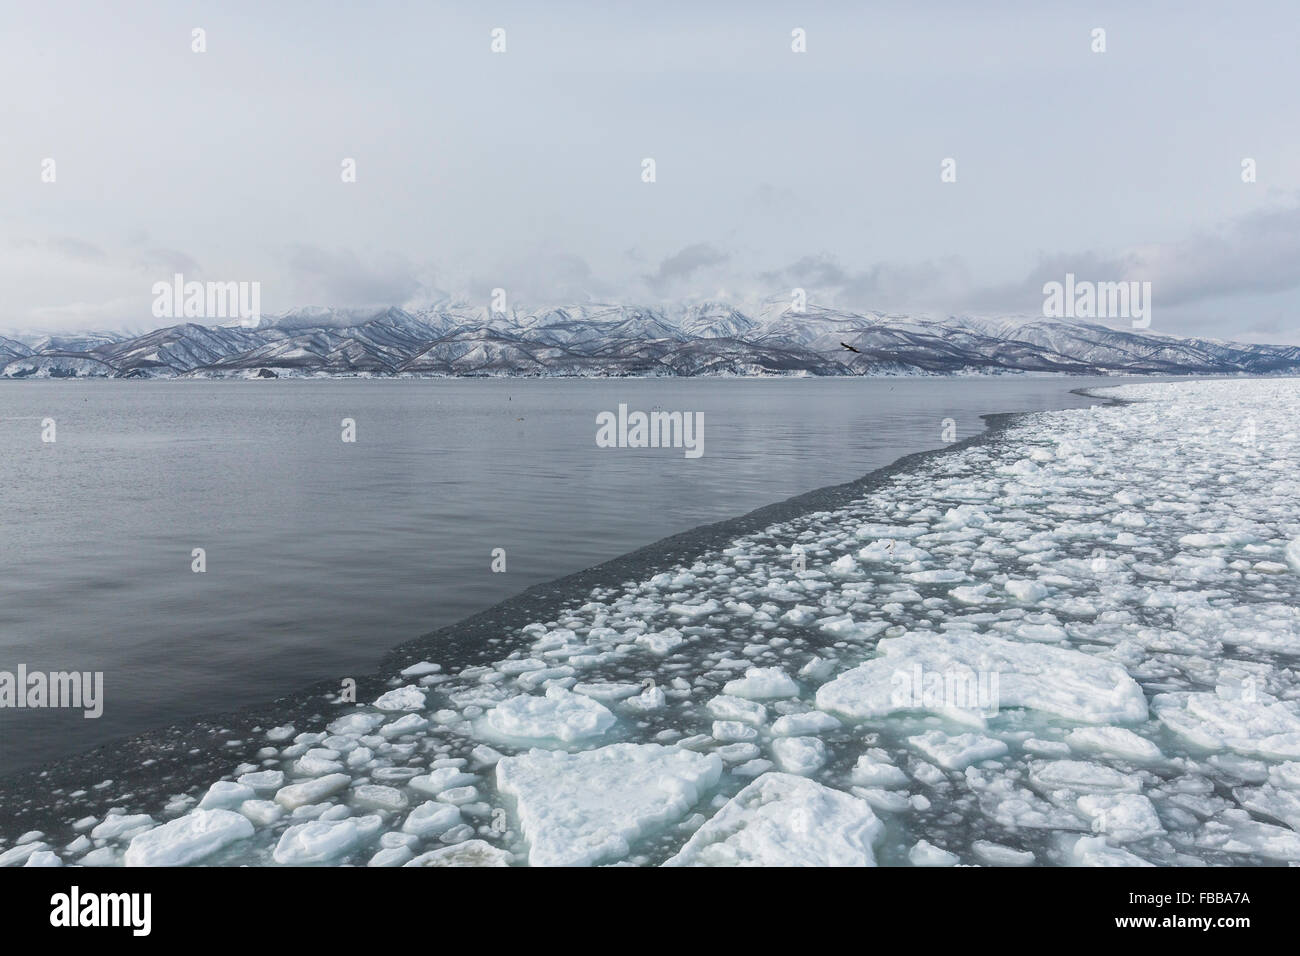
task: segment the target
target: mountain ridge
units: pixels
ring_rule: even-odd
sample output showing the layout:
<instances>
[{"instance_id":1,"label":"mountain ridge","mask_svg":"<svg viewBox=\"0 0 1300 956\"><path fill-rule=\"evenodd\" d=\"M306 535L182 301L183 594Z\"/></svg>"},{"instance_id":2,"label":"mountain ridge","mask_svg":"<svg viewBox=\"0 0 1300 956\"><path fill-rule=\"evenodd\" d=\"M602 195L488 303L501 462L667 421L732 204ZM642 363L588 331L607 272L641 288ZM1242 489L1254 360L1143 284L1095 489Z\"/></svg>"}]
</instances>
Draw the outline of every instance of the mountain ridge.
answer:
<instances>
[{"instance_id":1,"label":"mountain ridge","mask_svg":"<svg viewBox=\"0 0 1300 956\"><path fill-rule=\"evenodd\" d=\"M921 317L810 306L802 312L772 301L748 313L719 300L670 308L588 303L506 312L455 304L415 310L306 307L263 318L257 327L184 322L139 334L102 332L0 336L0 378L130 377L167 378L350 376L815 376L1043 373L1072 374L1264 374L1300 371L1300 346L1248 344L1113 328L1089 322L1041 318Z\"/></svg>"}]
</instances>

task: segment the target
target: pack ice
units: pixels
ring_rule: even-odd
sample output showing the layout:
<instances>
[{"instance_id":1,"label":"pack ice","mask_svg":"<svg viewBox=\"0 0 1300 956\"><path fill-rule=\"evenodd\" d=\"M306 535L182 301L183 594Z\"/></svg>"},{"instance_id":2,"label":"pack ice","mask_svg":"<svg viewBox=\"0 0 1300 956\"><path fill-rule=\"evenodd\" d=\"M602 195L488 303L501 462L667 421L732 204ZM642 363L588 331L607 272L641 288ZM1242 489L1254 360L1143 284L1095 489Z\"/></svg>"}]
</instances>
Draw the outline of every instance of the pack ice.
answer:
<instances>
[{"instance_id":1,"label":"pack ice","mask_svg":"<svg viewBox=\"0 0 1300 956\"><path fill-rule=\"evenodd\" d=\"M572 595L545 618L499 636L500 657L488 665L411 660L369 704L330 703L320 720L263 728L257 759L231 768L222 780L116 794L114 781L87 781L85 791L56 794L61 824L0 839L0 865L823 865L1217 865L1300 861L1300 430L1300 381L1287 379L1137 384L1102 390L1125 403L1019 416L981 441L889 473L849 501L717 541L688 560L646 559L644 573ZM87 792L113 797L110 810L87 813Z\"/></svg>"}]
</instances>

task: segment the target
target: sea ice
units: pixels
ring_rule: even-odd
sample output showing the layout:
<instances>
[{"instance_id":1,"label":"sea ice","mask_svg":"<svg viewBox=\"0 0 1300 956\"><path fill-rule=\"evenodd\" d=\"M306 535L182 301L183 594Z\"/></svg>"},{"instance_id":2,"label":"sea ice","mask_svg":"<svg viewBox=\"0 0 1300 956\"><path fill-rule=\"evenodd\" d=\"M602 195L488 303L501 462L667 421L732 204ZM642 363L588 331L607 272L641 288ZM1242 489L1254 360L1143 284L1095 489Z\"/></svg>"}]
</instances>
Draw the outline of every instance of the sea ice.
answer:
<instances>
[{"instance_id":1,"label":"sea ice","mask_svg":"<svg viewBox=\"0 0 1300 956\"><path fill-rule=\"evenodd\" d=\"M274 800L291 813L301 807L316 803L347 788L351 782L351 778L345 773L335 773L329 775L285 786L276 793Z\"/></svg>"},{"instance_id":2,"label":"sea ice","mask_svg":"<svg viewBox=\"0 0 1300 956\"><path fill-rule=\"evenodd\" d=\"M720 758L656 744L621 743L575 754L535 749L524 755L503 758L496 766L497 788L515 800L518 816L529 845L529 860L532 865L590 865L626 856L632 842L683 817L718 781L723 768Z\"/></svg>"},{"instance_id":3,"label":"sea ice","mask_svg":"<svg viewBox=\"0 0 1300 956\"><path fill-rule=\"evenodd\" d=\"M356 850L377 833L381 825L381 819L377 815L331 821L314 821L289 827L281 837L273 853L274 860L283 865L301 865L325 863Z\"/></svg>"},{"instance_id":4,"label":"sea ice","mask_svg":"<svg viewBox=\"0 0 1300 956\"><path fill-rule=\"evenodd\" d=\"M729 538L688 560L584 592L500 640L502 659L445 670L426 660L408 666L375 703L346 706L301 732L291 724L251 731L269 743L221 776L119 796L108 812L80 791L58 796L63 822L0 844L0 865L63 861L97 867L147 859L262 864L277 853L280 861L406 865L653 862L783 863L870 862L877 832L897 857L986 864L1136 865L1300 860L1300 695L1294 659L1300 647L1299 380L1232 380L1121 386L1107 391L1132 403L1023 415L978 443L892 470L856 497ZM616 734L628 742L570 755ZM518 745L561 748L503 757ZM1248 419L1259 438L1234 439ZM792 571L792 542L804 553Z\"/></svg>"},{"instance_id":5,"label":"sea ice","mask_svg":"<svg viewBox=\"0 0 1300 956\"><path fill-rule=\"evenodd\" d=\"M1153 707L1159 719L1174 732L1201 747L1214 750L1225 749L1281 760L1300 758L1300 718L1292 706L1276 701L1236 699L1219 693L1201 692L1177 692L1157 696L1153 701Z\"/></svg>"},{"instance_id":6,"label":"sea ice","mask_svg":"<svg viewBox=\"0 0 1300 956\"><path fill-rule=\"evenodd\" d=\"M1086 723L1135 722L1147 719L1147 704L1141 688L1122 667L1074 650L1038 644L1026 644L988 635L913 633L881 640L876 648L881 655L843 674L817 690L817 707L853 719L877 718L903 711L926 711L983 726L982 708L1023 707Z\"/></svg>"},{"instance_id":7,"label":"sea ice","mask_svg":"<svg viewBox=\"0 0 1300 956\"><path fill-rule=\"evenodd\" d=\"M408 685L387 692L375 701L373 706L382 711L411 711L423 709L425 705L426 690L413 685Z\"/></svg>"},{"instance_id":8,"label":"sea ice","mask_svg":"<svg viewBox=\"0 0 1300 956\"><path fill-rule=\"evenodd\" d=\"M883 751L873 751L860 756L851 771L851 778L854 784L867 788L886 788L903 787L908 784L908 777L900 768L888 762L887 754Z\"/></svg>"},{"instance_id":9,"label":"sea ice","mask_svg":"<svg viewBox=\"0 0 1300 956\"><path fill-rule=\"evenodd\" d=\"M774 667L760 668L748 668L744 678L730 681L723 687L723 694L753 700L762 700L797 696L799 691L797 684L782 669Z\"/></svg>"},{"instance_id":10,"label":"sea ice","mask_svg":"<svg viewBox=\"0 0 1300 956\"><path fill-rule=\"evenodd\" d=\"M936 730L908 738L908 742L941 766L950 770L963 770L972 763L1000 756L1008 752L1008 747L1003 741L971 733L964 733L954 737Z\"/></svg>"},{"instance_id":11,"label":"sea ice","mask_svg":"<svg viewBox=\"0 0 1300 956\"><path fill-rule=\"evenodd\" d=\"M254 798L256 794L253 788L244 784L227 781L219 781L211 786L198 805L199 809L235 809L246 800Z\"/></svg>"},{"instance_id":12,"label":"sea ice","mask_svg":"<svg viewBox=\"0 0 1300 956\"><path fill-rule=\"evenodd\" d=\"M834 716L820 711L810 711L804 713L783 715L772 722L771 732L775 736L797 736L821 733L837 729L842 725Z\"/></svg>"},{"instance_id":13,"label":"sea ice","mask_svg":"<svg viewBox=\"0 0 1300 956\"><path fill-rule=\"evenodd\" d=\"M767 710L764 704L733 696L721 695L711 699L707 706L708 712L717 719L727 721L738 721L758 726L765 724L767 719Z\"/></svg>"},{"instance_id":14,"label":"sea ice","mask_svg":"<svg viewBox=\"0 0 1300 956\"><path fill-rule=\"evenodd\" d=\"M754 780L695 832L679 852L664 864L670 866L875 866L872 845L881 833L881 824L866 801L799 776L770 771Z\"/></svg>"},{"instance_id":15,"label":"sea ice","mask_svg":"<svg viewBox=\"0 0 1300 956\"><path fill-rule=\"evenodd\" d=\"M1104 765L1074 760L1032 761L1029 771L1030 780L1041 789L1048 791L1061 790L1070 790L1082 793L1114 793L1140 790L1139 780Z\"/></svg>"},{"instance_id":16,"label":"sea ice","mask_svg":"<svg viewBox=\"0 0 1300 956\"><path fill-rule=\"evenodd\" d=\"M909 851L908 857L913 866L924 867L946 867L953 866L960 862L960 858L955 854L934 845L923 839L915 844Z\"/></svg>"},{"instance_id":17,"label":"sea ice","mask_svg":"<svg viewBox=\"0 0 1300 956\"><path fill-rule=\"evenodd\" d=\"M1088 867L1150 867L1155 865L1127 850L1109 845L1103 837L1079 837L1072 845L1069 854L1073 865Z\"/></svg>"},{"instance_id":18,"label":"sea ice","mask_svg":"<svg viewBox=\"0 0 1300 956\"><path fill-rule=\"evenodd\" d=\"M550 687L544 697L521 695L504 701L487 714L486 723L490 730L504 737L528 740L556 740L568 743L602 735L616 722L615 715L597 701L558 687Z\"/></svg>"},{"instance_id":19,"label":"sea ice","mask_svg":"<svg viewBox=\"0 0 1300 956\"><path fill-rule=\"evenodd\" d=\"M482 840L468 840L457 845L427 852L412 859L403 865L410 867L502 867L509 866L511 861L508 853Z\"/></svg>"},{"instance_id":20,"label":"sea ice","mask_svg":"<svg viewBox=\"0 0 1300 956\"><path fill-rule=\"evenodd\" d=\"M441 802L427 801L411 810L402 826L403 832L422 837L433 837L441 834L462 821L461 811L457 806Z\"/></svg>"},{"instance_id":21,"label":"sea ice","mask_svg":"<svg viewBox=\"0 0 1300 956\"><path fill-rule=\"evenodd\" d=\"M1130 842L1163 833L1164 829L1160 822L1154 806L1147 797L1133 793L1113 794L1086 794L1079 797L1077 803L1080 810L1091 819L1094 831L1115 842Z\"/></svg>"},{"instance_id":22,"label":"sea ice","mask_svg":"<svg viewBox=\"0 0 1300 956\"><path fill-rule=\"evenodd\" d=\"M226 809L196 809L184 816L134 837L126 851L124 861L127 866L180 866L189 865L208 857L232 843L253 836L254 827L246 817Z\"/></svg>"},{"instance_id":23,"label":"sea ice","mask_svg":"<svg viewBox=\"0 0 1300 956\"><path fill-rule=\"evenodd\" d=\"M1161 751L1155 743L1125 728L1119 727L1085 727L1072 730L1065 737L1070 748L1079 751L1096 753L1141 762L1149 762L1161 759Z\"/></svg>"},{"instance_id":24,"label":"sea ice","mask_svg":"<svg viewBox=\"0 0 1300 956\"><path fill-rule=\"evenodd\" d=\"M790 774L810 775L820 768L827 760L826 748L822 741L815 737L778 737L771 742L772 754L778 767Z\"/></svg>"}]
</instances>

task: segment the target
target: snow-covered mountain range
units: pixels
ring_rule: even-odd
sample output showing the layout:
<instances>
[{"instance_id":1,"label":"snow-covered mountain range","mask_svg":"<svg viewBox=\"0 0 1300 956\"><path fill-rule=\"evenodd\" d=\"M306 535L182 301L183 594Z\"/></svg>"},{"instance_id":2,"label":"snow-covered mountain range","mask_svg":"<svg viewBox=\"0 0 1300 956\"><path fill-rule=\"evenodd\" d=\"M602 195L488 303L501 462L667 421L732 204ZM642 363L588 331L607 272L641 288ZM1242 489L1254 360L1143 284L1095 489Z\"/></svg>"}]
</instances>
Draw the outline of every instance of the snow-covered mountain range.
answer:
<instances>
[{"instance_id":1,"label":"snow-covered mountain range","mask_svg":"<svg viewBox=\"0 0 1300 956\"><path fill-rule=\"evenodd\" d=\"M1300 346L1246 344L1166 335L1055 319L921 318L872 312L858 313L809 306L803 313L773 302L749 314L723 303L708 302L672 308L585 304L531 311L491 312L484 308L450 306L411 311L306 308L263 319L256 328L183 323L139 335L112 333L0 336L0 377L294 377L324 375L443 376L871 375L1032 372L1061 373L1271 373L1300 371Z\"/></svg>"}]
</instances>

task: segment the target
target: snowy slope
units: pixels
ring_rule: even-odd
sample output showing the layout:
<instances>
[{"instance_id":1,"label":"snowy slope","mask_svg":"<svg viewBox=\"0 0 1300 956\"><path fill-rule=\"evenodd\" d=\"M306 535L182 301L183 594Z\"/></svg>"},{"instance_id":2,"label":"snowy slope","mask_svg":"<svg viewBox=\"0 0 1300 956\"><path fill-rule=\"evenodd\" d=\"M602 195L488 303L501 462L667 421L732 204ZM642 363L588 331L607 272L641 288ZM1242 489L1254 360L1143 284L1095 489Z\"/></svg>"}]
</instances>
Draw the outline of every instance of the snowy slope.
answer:
<instances>
[{"instance_id":1,"label":"snowy slope","mask_svg":"<svg viewBox=\"0 0 1300 956\"><path fill-rule=\"evenodd\" d=\"M665 309L609 304L581 304L531 311L490 312L486 307L452 304L412 312L398 308L357 310L310 307L264 318L257 328L181 324L137 336L89 335L0 340L0 362L35 354L84 354L119 376L237 376L264 369L281 374L478 375L862 375L1032 372L1063 373L1265 374L1300 370L1300 347L1250 345L1194 339L1059 320L956 317L941 319L810 307L797 313L785 301L770 301L751 316L725 303L707 302Z\"/></svg>"}]
</instances>

